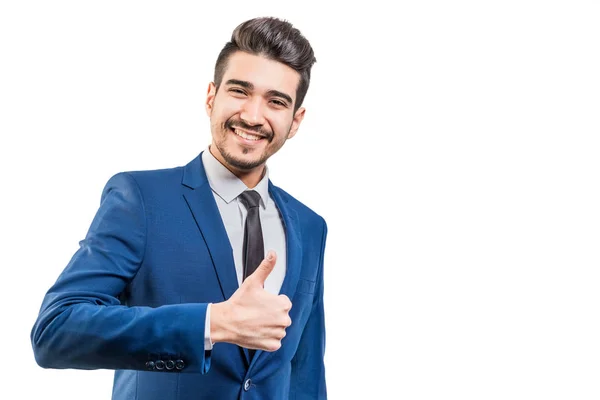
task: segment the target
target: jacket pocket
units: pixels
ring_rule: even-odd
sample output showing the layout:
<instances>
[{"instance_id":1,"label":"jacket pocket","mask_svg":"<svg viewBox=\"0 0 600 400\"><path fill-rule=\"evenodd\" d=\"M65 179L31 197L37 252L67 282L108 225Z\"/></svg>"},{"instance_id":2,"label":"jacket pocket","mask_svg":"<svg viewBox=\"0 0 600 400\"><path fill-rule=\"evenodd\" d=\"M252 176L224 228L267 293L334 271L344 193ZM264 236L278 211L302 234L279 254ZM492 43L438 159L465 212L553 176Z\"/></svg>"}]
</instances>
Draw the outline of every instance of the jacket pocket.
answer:
<instances>
[{"instance_id":1,"label":"jacket pocket","mask_svg":"<svg viewBox=\"0 0 600 400\"><path fill-rule=\"evenodd\" d=\"M311 280L300 278L298 282L297 288L297 292L301 293L310 294L314 294L315 286L316 282Z\"/></svg>"}]
</instances>

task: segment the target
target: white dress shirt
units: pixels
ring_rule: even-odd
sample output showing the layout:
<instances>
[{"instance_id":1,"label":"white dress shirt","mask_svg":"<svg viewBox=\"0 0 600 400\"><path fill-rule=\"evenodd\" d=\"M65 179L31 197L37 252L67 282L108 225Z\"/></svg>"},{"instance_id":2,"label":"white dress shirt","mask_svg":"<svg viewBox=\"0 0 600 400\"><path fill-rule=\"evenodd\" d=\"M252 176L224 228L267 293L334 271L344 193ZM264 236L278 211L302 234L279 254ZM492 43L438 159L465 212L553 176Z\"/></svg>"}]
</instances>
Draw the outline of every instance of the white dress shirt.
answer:
<instances>
[{"instance_id":1,"label":"white dress shirt","mask_svg":"<svg viewBox=\"0 0 600 400\"><path fill-rule=\"evenodd\" d=\"M266 256L267 250L274 250L278 256L274 269L265 281L264 290L278 295L286 273L286 242L284 225L274 200L270 196L268 190L268 169L266 165L264 175L260 182L253 188L249 188L211 154L210 146L202 154L202 160L208 180L226 230L232 249L239 288L243 282L243 249L244 229L247 211L238 197L243 191L251 189L259 193L260 197L259 213L263 235ZM212 350L212 343L210 339L210 303L207 307L205 329L205 350Z\"/></svg>"}]
</instances>

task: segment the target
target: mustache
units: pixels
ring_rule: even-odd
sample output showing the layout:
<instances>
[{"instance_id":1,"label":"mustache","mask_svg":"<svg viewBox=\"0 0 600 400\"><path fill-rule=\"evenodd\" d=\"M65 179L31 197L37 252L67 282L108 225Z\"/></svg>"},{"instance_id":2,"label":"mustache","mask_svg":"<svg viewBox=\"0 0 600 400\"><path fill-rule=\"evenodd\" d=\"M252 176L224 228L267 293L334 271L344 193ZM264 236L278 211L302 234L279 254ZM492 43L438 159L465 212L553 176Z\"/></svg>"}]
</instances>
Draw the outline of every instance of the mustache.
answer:
<instances>
[{"instance_id":1,"label":"mustache","mask_svg":"<svg viewBox=\"0 0 600 400\"><path fill-rule=\"evenodd\" d=\"M253 126L249 125L241 120L234 119L230 119L225 123L225 127L229 129L233 129L234 127L238 127L247 131L253 133L260 135L270 140L272 133L267 130L262 128L262 126Z\"/></svg>"}]
</instances>

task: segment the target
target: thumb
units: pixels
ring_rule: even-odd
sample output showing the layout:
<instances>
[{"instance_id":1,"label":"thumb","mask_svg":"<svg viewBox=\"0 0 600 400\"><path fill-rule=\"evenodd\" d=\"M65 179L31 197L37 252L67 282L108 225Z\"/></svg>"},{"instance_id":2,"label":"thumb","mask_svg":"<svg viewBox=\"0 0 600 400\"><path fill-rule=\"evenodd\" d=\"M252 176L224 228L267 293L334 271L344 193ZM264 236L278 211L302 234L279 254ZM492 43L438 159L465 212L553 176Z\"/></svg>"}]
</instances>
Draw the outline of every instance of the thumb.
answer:
<instances>
[{"instance_id":1,"label":"thumb","mask_svg":"<svg viewBox=\"0 0 600 400\"><path fill-rule=\"evenodd\" d=\"M249 278L251 278L253 282L258 282L263 288L265 281L269 275L273 271L276 261L276 253L273 251L269 251L266 257L252 274Z\"/></svg>"}]
</instances>

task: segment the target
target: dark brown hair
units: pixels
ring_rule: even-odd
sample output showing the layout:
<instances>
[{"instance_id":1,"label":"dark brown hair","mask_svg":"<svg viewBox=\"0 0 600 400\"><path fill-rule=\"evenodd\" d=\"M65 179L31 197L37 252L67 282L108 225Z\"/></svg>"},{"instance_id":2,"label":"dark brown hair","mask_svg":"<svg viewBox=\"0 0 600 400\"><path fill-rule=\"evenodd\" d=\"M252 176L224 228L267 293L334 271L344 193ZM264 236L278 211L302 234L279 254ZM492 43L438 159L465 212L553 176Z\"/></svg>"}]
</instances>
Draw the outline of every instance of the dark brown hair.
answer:
<instances>
[{"instance_id":1,"label":"dark brown hair","mask_svg":"<svg viewBox=\"0 0 600 400\"><path fill-rule=\"evenodd\" d=\"M296 92L296 98L294 112L301 106L309 87L311 67L316 61L311 45L298 29L293 27L291 23L272 17L264 17L247 20L236 27L232 34L231 40L222 49L216 61L214 76L214 81L217 91L221 84L229 57L237 51L243 51L251 54L258 55L283 63L296 71L300 74L300 80Z\"/></svg>"}]
</instances>

